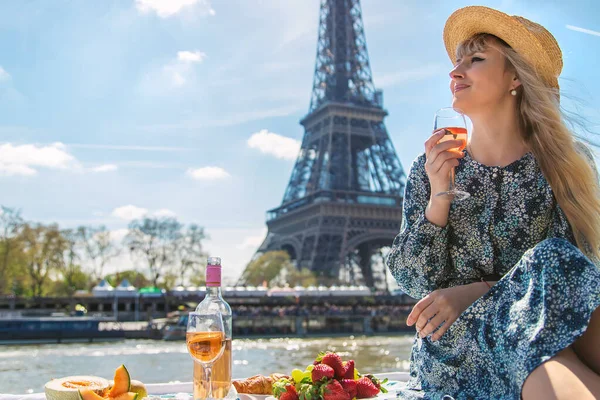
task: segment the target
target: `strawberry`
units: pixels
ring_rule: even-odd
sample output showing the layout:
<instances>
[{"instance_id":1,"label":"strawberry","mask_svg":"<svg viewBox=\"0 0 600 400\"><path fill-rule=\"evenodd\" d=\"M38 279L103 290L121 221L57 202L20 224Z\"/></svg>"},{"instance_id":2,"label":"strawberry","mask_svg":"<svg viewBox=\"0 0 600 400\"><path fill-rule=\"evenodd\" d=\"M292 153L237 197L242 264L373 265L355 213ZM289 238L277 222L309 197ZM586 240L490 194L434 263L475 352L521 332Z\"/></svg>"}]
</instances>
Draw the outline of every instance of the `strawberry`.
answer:
<instances>
[{"instance_id":1,"label":"strawberry","mask_svg":"<svg viewBox=\"0 0 600 400\"><path fill-rule=\"evenodd\" d=\"M380 390L373 382L369 377L364 376L357 381L357 399L374 397L378 394Z\"/></svg>"},{"instance_id":2,"label":"strawberry","mask_svg":"<svg viewBox=\"0 0 600 400\"><path fill-rule=\"evenodd\" d=\"M323 400L352 400L348 393L344 390L343 386L336 380L331 380L331 381L323 385L321 389L321 396Z\"/></svg>"},{"instance_id":3,"label":"strawberry","mask_svg":"<svg viewBox=\"0 0 600 400\"><path fill-rule=\"evenodd\" d=\"M299 400L299 397L293 382L288 379L283 378L273 383L273 393L276 398L280 400Z\"/></svg>"},{"instance_id":4,"label":"strawberry","mask_svg":"<svg viewBox=\"0 0 600 400\"><path fill-rule=\"evenodd\" d=\"M387 393L387 390L386 389L381 387L381 385L386 383L388 382L388 378L386 378L382 381L375 377L375 376L369 374L364 376L370 379L377 388L380 389L381 392L386 393Z\"/></svg>"},{"instance_id":5,"label":"strawberry","mask_svg":"<svg viewBox=\"0 0 600 400\"><path fill-rule=\"evenodd\" d=\"M350 398L355 398L357 395L357 382L352 379L342 379L340 382L344 390L349 394Z\"/></svg>"},{"instance_id":6,"label":"strawberry","mask_svg":"<svg viewBox=\"0 0 600 400\"><path fill-rule=\"evenodd\" d=\"M342 361L341 357L335 353L331 352L326 352L321 359L321 363L328 365L334 369L335 373L335 377L340 379L344 377L345 370Z\"/></svg>"},{"instance_id":7,"label":"strawberry","mask_svg":"<svg viewBox=\"0 0 600 400\"><path fill-rule=\"evenodd\" d=\"M329 379L334 377L335 373L335 371L329 366L325 364L319 364L314 367L312 371L312 381L315 383L320 381L323 379Z\"/></svg>"},{"instance_id":8,"label":"strawberry","mask_svg":"<svg viewBox=\"0 0 600 400\"><path fill-rule=\"evenodd\" d=\"M346 362L344 368L345 368L345 372L344 373L343 378L348 379L354 379L354 376L355 364L354 360L350 360Z\"/></svg>"}]
</instances>

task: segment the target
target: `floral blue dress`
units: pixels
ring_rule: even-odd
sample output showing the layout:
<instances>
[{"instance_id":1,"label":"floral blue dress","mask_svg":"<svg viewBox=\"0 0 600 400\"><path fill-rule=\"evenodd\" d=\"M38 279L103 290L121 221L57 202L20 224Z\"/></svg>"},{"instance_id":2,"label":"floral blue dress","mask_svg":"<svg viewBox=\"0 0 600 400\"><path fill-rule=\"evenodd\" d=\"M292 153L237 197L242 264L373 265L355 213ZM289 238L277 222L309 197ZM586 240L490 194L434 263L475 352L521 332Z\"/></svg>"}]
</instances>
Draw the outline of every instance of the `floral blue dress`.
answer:
<instances>
[{"instance_id":1,"label":"floral blue dress","mask_svg":"<svg viewBox=\"0 0 600 400\"><path fill-rule=\"evenodd\" d=\"M456 170L456 186L472 194L468 200L451 203L448 224L444 227L435 226L424 217L430 194L430 185L425 170L425 155L421 155L413 162L407 182L401 231L395 239L387 263L400 288L412 297L419 299L436 289L468 284L487 276L497 275L498 283L462 313L439 341L431 342L431 336L422 339L416 335L411 355L410 381L399 395L400 399L520 399L521 388L528 375L538 366L571 344L585 332L593 311L600 305L600 268L576 247L571 229L533 155L529 153L506 167L491 167L478 163L466 151Z\"/></svg>"}]
</instances>

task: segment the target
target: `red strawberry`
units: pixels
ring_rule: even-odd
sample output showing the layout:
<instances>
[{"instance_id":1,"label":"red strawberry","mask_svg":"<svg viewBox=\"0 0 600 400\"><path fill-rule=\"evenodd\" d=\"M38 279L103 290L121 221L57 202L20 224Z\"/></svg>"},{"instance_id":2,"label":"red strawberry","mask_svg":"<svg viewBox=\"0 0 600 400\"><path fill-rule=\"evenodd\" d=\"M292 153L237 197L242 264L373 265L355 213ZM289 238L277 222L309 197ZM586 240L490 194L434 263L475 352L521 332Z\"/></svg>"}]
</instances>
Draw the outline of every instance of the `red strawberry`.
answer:
<instances>
[{"instance_id":1,"label":"red strawberry","mask_svg":"<svg viewBox=\"0 0 600 400\"><path fill-rule=\"evenodd\" d=\"M323 379L329 379L334 377L335 373L335 371L330 366L323 364L319 364L314 367L311 374L313 383L315 383L322 380Z\"/></svg>"},{"instance_id":2,"label":"red strawberry","mask_svg":"<svg viewBox=\"0 0 600 400\"><path fill-rule=\"evenodd\" d=\"M352 379L344 379L340 381L340 382L345 391L349 394L350 398L353 398L357 396L357 382Z\"/></svg>"},{"instance_id":3,"label":"red strawberry","mask_svg":"<svg viewBox=\"0 0 600 400\"><path fill-rule=\"evenodd\" d=\"M273 384L273 394L280 400L299 400L299 397L293 382L287 379L283 378Z\"/></svg>"},{"instance_id":4,"label":"red strawberry","mask_svg":"<svg viewBox=\"0 0 600 400\"><path fill-rule=\"evenodd\" d=\"M322 400L352 400L348 393L344 390L343 386L336 380L332 380L321 388Z\"/></svg>"},{"instance_id":5,"label":"red strawberry","mask_svg":"<svg viewBox=\"0 0 600 400\"><path fill-rule=\"evenodd\" d=\"M295 386L290 384L286 386L286 392L282 393L280 398L278 399L281 400L299 400L299 397L295 388Z\"/></svg>"},{"instance_id":6,"label":"red strawberry","mask_svg":"<svg viewBox=\"0 0 600 400\"><path fill-rule=\"evenodd\" d=\"M370 374L366 375L365 376L370 379L373 383L381 392L386 393L387 393L387 390L384 386L383 389L381 385L386 383L388 382L388 378L386 378L382 381L376 377Z\"/></svg>"},{"instance_id":7,"label":"red strawberry","mask_svg":"<svg viewBox=\"0 0 600 400\"><path fill-rule=\"evenodd\" d=\"M335 353L331 352L328 352L322 357L321 362L332 367L335 372L335 378L343 378L345 371L342 361L341 357Z\"/></svg>"},{"instance_id":8,"label":"red strawberry","mask_svg":"<svg viewBox=\"0 0 600 400\"><path fill-rule=\"evenodd\" d=\"M347 361L344 368L345 368L345 371L343 377L346 379L354 379L355 364L354 360L351 360Z\"/></svg>"},{"instance_id":9,"label":"red strawberry","mask_svg":"<svg viewBox=\"0 0 600 400\"><path fill-rule=\"evenodd\" d=\"M380 390L367 376L360 378L357 382L357 399L374 397L378 394Z\"/></svg>"}]
</instances>

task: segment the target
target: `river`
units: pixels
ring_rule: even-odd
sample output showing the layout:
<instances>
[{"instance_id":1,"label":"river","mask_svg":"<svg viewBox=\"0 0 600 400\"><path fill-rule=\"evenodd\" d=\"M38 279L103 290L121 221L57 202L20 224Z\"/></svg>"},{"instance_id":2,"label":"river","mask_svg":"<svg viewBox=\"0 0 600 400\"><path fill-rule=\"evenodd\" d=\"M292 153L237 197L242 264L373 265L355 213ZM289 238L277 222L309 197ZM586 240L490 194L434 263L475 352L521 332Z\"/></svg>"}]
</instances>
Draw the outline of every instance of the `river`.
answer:
<instances>
[{"instance_id":1,"label":"river","mask_svg":"<svg viewBox=\"0 0 600 400\"><path fill-rule=\"evenodd\" d=\"M184 382L192 380L192 361L187 353L185 343L144 340L127 340L118 342L0 346L0 394L19 394L43 392L44 384L51 379L73 375L93 375L111 379L115 369L124 363L133 378L148 383L179 381ZM305 367L313 361L318 352L325 350L337 351L344 360L354 359L358 370L362 373L376 373L408 370L410 349L412 345L413 335L401 335L389 337L376 336L372 337L356 336L325 338L253 339L233 339L233 378L240 378L260 374L268 375L275 372L290 373L293 368Z\"/></svg>"}]
</instances>

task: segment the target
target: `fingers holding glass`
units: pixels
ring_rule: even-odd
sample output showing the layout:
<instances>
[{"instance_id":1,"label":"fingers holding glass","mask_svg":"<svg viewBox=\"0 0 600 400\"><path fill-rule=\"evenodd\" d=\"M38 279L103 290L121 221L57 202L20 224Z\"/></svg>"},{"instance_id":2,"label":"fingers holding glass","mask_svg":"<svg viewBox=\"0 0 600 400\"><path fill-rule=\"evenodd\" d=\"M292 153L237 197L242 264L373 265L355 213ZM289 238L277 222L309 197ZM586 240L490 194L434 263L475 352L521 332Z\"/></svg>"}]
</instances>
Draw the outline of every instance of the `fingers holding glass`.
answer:
<instances>
[{"instance_id":1,"label":"fingers holding glass","mask_svg":"<svg viewBox=\"0 0 600 400\"><path fill-rule=\"evenodd\" d=\"M458 110L451 108L442 108L436 112L434 120L434 130L437 132L427 141L426 148L430 145L430 140L440 137L436 145L446 142L451 142L453 146L446 151L455 151L461 154L468 142L468 135L466 121L464 115ZM466 191L458 190L455 186L455 166L449 170L449 181L448 190L435 194L439 196L445 197L452 201L459 201L467 199L470 195ZM439 129L443 129L444 135L439 132ZM432 151L435 146L431 146Z\"/></svg>"}]
</instances>

